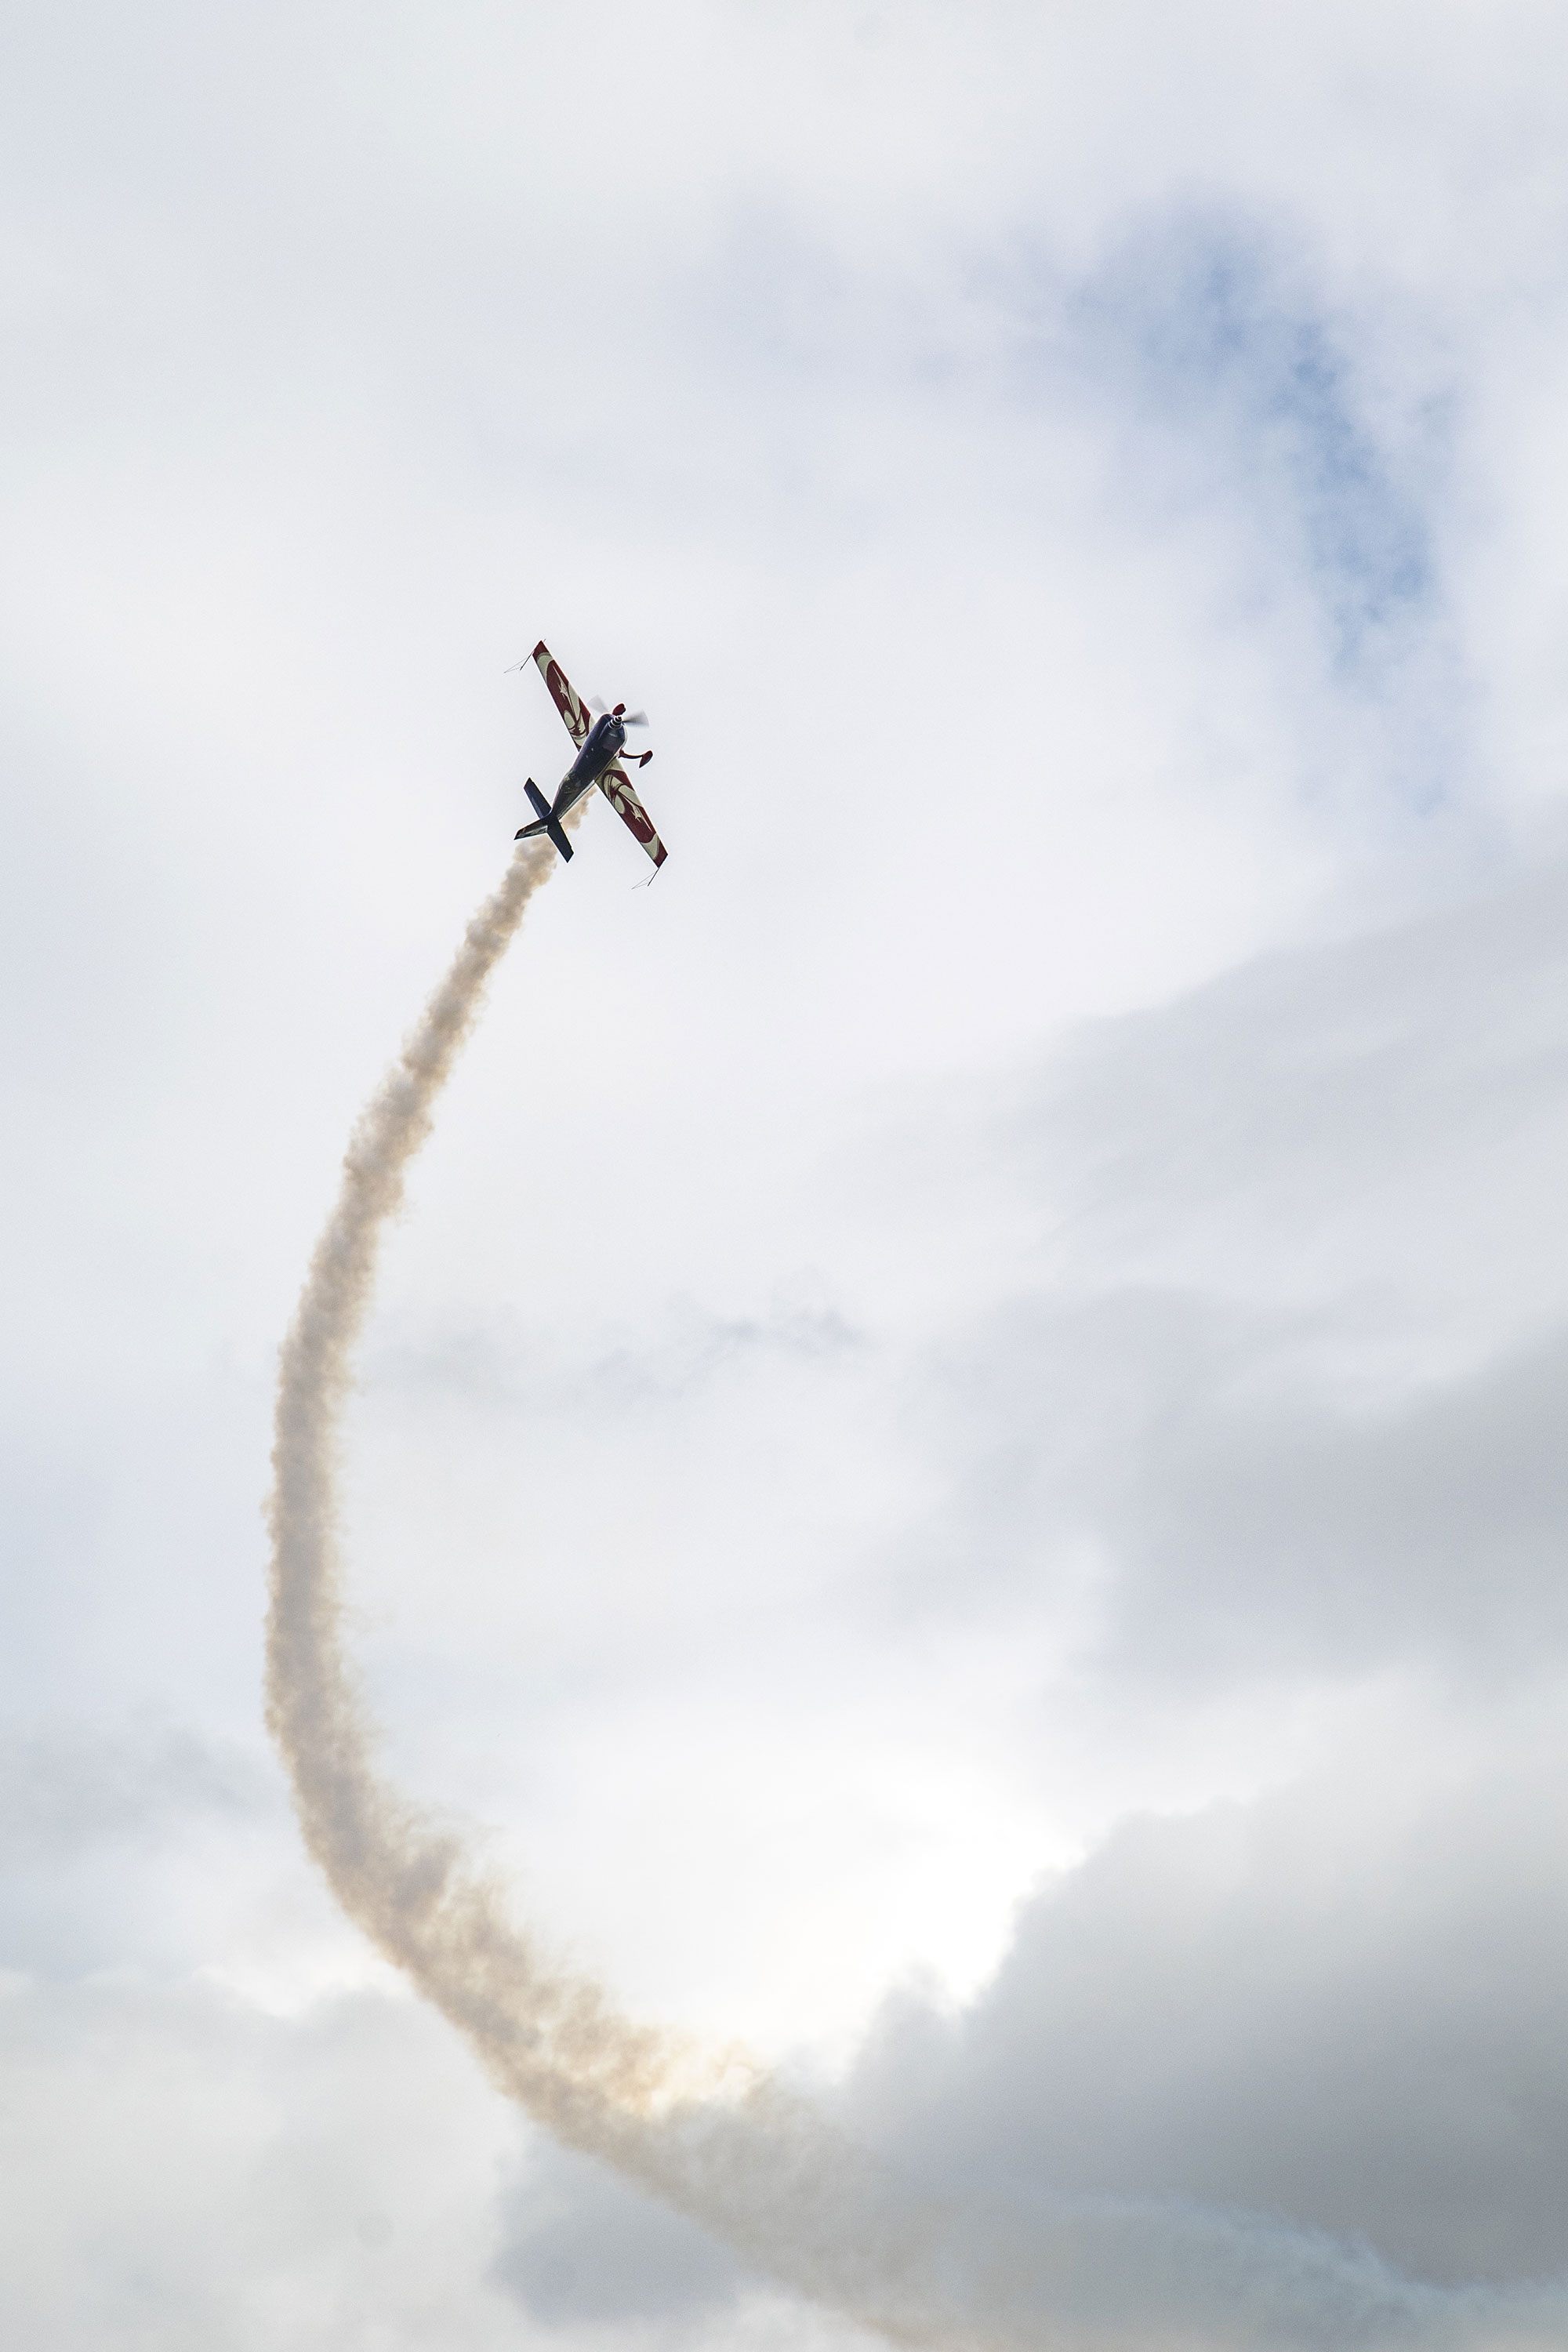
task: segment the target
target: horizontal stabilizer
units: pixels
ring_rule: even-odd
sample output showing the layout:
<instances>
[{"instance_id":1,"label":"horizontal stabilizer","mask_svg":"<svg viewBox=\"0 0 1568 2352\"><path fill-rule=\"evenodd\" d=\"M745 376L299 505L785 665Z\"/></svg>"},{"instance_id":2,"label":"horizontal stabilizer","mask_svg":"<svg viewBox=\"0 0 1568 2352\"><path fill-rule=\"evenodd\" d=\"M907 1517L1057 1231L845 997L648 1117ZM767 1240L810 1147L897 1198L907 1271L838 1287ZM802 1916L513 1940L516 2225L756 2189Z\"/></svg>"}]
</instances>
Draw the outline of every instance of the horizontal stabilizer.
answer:
<instances>
[{"instance_id":1,"label":"horizontal stabilizer","mask_svg":"<svg viewBox=\"0 0 1568 2352\"><path fill-rule=\"evenodd\" d=\"M521 828L514 837L519 840L546 835L563 859L570 860L574 853L563 827L552 814L550 803L531 777L525 783L525 792L538 814L536 822Z\"/></svg>"}]
</instances>

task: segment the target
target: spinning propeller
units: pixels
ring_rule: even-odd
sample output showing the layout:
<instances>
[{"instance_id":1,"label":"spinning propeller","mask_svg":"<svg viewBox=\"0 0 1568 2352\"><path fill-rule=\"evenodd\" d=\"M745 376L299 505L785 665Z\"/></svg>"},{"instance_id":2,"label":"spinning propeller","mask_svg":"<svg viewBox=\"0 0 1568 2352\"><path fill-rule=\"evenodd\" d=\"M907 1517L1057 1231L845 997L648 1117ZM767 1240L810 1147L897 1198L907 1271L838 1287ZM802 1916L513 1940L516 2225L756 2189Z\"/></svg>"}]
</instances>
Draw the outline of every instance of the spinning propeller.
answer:
<instances>
[{"instance_id":1,"label":"spinning propeller","mask_svg":"<svg viewBox=\"0 0 1568 2352\"><path fill-rule=\"evenodd\" d=\"M612 715L621 719L624 725L629 727L646 727L649 724L646 711L627 712L623 703L615 707ZM600 714L605 713L607 707L601 697L589 698L588 708Z\"/></svg>"}]
</instances>

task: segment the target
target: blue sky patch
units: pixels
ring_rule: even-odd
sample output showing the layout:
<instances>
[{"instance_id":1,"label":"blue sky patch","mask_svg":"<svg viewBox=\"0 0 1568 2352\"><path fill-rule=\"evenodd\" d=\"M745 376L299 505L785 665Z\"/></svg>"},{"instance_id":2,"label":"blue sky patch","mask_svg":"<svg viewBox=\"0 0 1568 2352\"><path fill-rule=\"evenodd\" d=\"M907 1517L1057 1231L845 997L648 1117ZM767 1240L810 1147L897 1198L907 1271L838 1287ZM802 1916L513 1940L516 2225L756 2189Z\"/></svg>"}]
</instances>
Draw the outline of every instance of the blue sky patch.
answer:
<instances>
[{"instance_id":1,"label":"blue sky patch","mask_svg":"<svg viewBox=\"0 0 1568 2352\"><path fill-rule=\"evenodd\" d=\"M1174 479L1191 470L1207 495L1223 488L1250 511L1258 532L1276 556L1307 577L1331 633L1335 665L1355 670L1380 667L1434 612L1441 597L1437 566L1419 483L1431 470L1434 403L1422 408L1401 447L1373 420L1348 320L1313 302L1302 271L1266 236L1232 224L1189 220L1135 236L1064 304L1069 347L1095 376L1115 380L1135 402L1134 440L1160 436L1166 467L1173 437L1182 447Z\"/></svg>"}]
</instances>

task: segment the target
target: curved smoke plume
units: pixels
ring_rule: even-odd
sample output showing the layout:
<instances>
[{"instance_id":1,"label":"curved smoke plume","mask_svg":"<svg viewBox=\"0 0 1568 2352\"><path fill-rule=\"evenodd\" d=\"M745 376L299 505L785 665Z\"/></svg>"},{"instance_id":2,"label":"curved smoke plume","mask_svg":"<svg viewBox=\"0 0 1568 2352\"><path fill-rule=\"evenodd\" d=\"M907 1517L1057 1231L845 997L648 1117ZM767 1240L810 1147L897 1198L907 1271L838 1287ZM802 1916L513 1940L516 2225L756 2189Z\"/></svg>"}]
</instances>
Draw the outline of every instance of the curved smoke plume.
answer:
<instances>
[{"instance_id":1,"label":"curved smoke plume","mask_svg":"<svg viewBox=\"0 0 1568 2352\"><path fill-rule=\"evenodd\" d=\"M626 2020L595 1983L549 1968L467 1841L390 1788L374 1769L374 1738L344 1654L335 1467L353 1352L372 1299L381 1236L495 969L556 858L542 843L519 851L500 887L472 919L453 964L353 1132L338 1199L320 1240L282 1353L276 1410L266 1717L288 1767L306 1843L348 1916L467 2038L500 2088L568 2145L597 2156L722 2239L756 2269L903 2342L1110 2352L1116 2347L1519 2347L1554 2340L1541 2314L1483 2294L1446 2295L1397 2278L1371 2254L1247 2218L1158 2205L1043 2200L1003 2211L944 2199L904 2182L760 2069L713 2064L702 2077L682 2039Z\"/></svg>"},{"instance_id":2,"label":"curved smoke plume","mask_svg":"<svg viewBox=\"0 0 1568 2352\"><path fill-rule=\"evenodd\" d=\"M338 1199L317 1246L281 1358L275 1421L271 1588L267 1651L267 1720L289 1769L306 1843L348 1915L468 2039L499 2086L565 2142L603 2158L725 2237L751 2261L911 2342L932 2335L931 2283L914 2284L930 2226L888 2202L875 2168L757 2070L728 2065L737 2087L692 2097L693 2056L682 2038L629 2022L592 1982L550 1970L465 1840L389 1788L375 1769L373 1736L345 1659L335 1468L353 1352L372 1299L382 1232L402 1202L406 1167L430 1131L434 1104L476 1019L486 984L556 857L548 845L529 845L471 922L450 970L353 1132Z\"/></svg>"}]
</instances>

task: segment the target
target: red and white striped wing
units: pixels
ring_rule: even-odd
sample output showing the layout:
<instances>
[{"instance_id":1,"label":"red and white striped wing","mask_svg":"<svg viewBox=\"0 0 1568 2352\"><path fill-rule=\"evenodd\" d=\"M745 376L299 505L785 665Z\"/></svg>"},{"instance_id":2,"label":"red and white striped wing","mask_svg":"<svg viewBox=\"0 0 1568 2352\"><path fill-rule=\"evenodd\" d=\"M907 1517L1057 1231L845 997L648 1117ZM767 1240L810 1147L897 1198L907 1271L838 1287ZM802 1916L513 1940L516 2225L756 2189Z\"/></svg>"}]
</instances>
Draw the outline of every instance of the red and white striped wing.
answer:
<instances>
[{"instance_id":1,"label":"red and white striped wing","mask_svg":"<svg viewBox=\"0 0 1568 2352\"><path fill-rule=\"evenodd\" d=\"M575 746L580 749L593 723L592 715L577 696L565 676L542 639L531 654Z\"/></svg>"},{"instance_id":2,"label":"red and white striped wing","mask_svg":"<svg viewBox=\"0 0 1568 2352\"><path fill-rule=\"evenodd\" d=\"M626 772L613 764L600 779L600 787L615 810L645 849L657 868L664 862L667 853Z\"/></svg>"}]
</instances>

